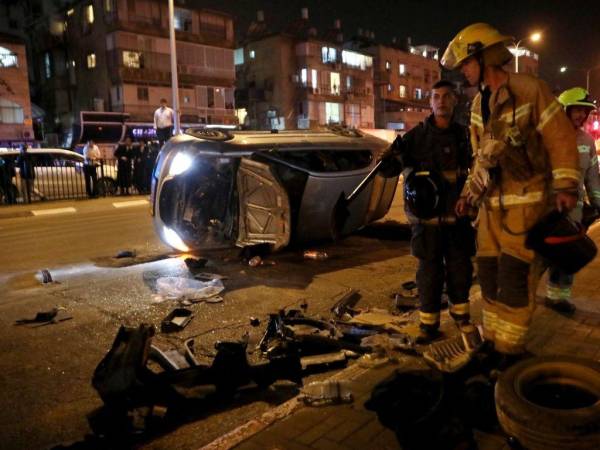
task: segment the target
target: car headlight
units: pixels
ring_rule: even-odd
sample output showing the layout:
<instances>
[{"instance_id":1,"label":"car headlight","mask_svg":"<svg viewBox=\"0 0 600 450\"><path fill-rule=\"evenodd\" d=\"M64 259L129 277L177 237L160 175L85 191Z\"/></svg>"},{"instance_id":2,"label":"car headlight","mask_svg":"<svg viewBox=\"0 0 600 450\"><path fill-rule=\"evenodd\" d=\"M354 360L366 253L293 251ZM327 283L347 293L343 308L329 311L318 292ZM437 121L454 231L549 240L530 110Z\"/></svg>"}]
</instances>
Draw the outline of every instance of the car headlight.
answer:
<instances>
[{"instance_id":1,"label":"car headlight","mask_svg":"<svg viewBox=\"0 0 600 450\"><path fill-rule=\"evenodd\" d=\"M167 244L176 249L185 252L189 251L189 247L185 244L179 235L172 229L165 226L163 228L163 237Z\"/></svg>"},{"instance_id":2,"label":"car headlight","mask_svg":"<svg viewBox=\"0 0 600 450\"><path fill-rule=\"evenodd\" d=\"M183 173L188 170L191 166L193 161L192 157L186 153L180 152L175 155L175 156L171 162L169 170L169 176L174 176L179 175Z\"/></svg>"}]
</instances>

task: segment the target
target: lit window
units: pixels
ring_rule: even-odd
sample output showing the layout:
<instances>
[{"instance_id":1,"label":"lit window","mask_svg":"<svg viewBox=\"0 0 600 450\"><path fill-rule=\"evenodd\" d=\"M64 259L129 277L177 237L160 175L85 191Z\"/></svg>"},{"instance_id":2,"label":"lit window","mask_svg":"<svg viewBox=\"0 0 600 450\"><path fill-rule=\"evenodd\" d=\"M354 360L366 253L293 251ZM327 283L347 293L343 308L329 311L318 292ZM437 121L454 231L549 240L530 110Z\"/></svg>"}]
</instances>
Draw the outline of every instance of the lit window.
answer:
<instances>
[{"instance_id":1,"label":"lit window","mask_svg":"<svg viewBox=\"0 0 600 450\"><path fill-rule=\"evenodd\" d=\"M346 79L346 87L349 91L352 87L352 78L351 76L347 76Z\"/></svg>"},{"instance_id":2,"label":"lit window","mask_svg":"<svg viewBox=\"0 0 600 450\"><path fill-rule=\"evenodd\" d=\"M391 68L391 62L386 60L385 65L385 70L389 71Z\"/></svg>"},{"instance_id":3,"label":"lit window","mask_svg":"<svg viewBox=\"0 0 600 450\"><path fill-rule=\"evenodd\" d=\"M399 88L399 95L401 98L405 98L406 96L406 86L404 85L400 85Z\"/></svg>"},{"instance_id":4,"label":"lit window","mask_svg":"<svg viewBox=\"0 0 600 450\"><path fill-rule=\"evenodd\" d=\"M141 53L139 52L127 51L123 51L123 64L125 67L134 68L141 68Z\"/></svg>"},{"instance_id":5,"label":"lit window","mask_svg":"<svg viewBox=\"0 0 600 450\"><path fill-rule=\"evenodd\" d=\"M372 66L372 57L358 53L346 50L342 50L342 62L350 67L359 68L362 70Z\"/></svg>"},{"instance_id":6,"label":"lit window","mask_svg":"<svg viewBox=\"0 0 600 450\"><path fill-rule=\"evenodd\" d=\"M18 104L9 100L0 98L0 123L22 124L24 121L24 117L23 108Z\"/></svg>"},{"instance_id":7,"label":"lit window","mask_svg":"<svg viewBox=\"0 0 600 450\"><path fill-rule=\"evenodd\" d=\"M174 28L178 31L187 31L185 32L191 31L192 27L192 12L193 11L179 8L175 8L174 17Z\"/></svg>"},{"instance_id":8,"label":"lit window","mask_svg":"<svg viewBox=\"0 0 600 450\"><path fill-rule=\"evenodd\" d=\"M190 103L190 97L188 96L184 96L183 99L184 103L186 104Z\"/></svg>"},{"instance_id":9,"label":"lit window","mask_svg":"<svg viewBox=\"0 0 600 450\"><path fill-rule=\"evenodd\" d=\"M339 88L340 90L340 74L336 72L331 72L330 75L330 87L331 93L337 95L340 93Z\"/></svg>"},{"instance_id":10,"label":"lit window","mask_svg":"<svg viewBox=\"0 0 600 450\"><path fill-rule=\"evenodd\" d=\"M406 72L406 68L405 64L399 64L399 73L400 75L404 75Z\"/></svg>"},{"instance_id":11,"label":"lit window","mask_svg":"<svg viewBox=\"0 0 600 450\"><path fill-rule=\"evenodd\" d=\"M114 2L116 0L104 0L104 6L105 12L110 13L114 11L115 7Z\"/></svg>"},{"instance_id":12,"label":"lit window","mask_svg":"<svg viewBox=\"0 0 600 450\"><path fill-rule=\"evenodd\" d=\"M338 103L334 103L326 102L325 107L326 105L326 119L327 123L340 123L341 115L341 107L342 105Z\"/></svg>"},{"instance_id":13,"label":"lit window","mask_svg":"<svg viewBox=\"0 0 600 450\"><path fill-rule=\"evenodd\" d=\"M95 53L91 53L87 55L87 68L90 69L95 68L96 66L96 57Z\"/></svg>"},{"instance_id":14,"label":"lit window","mask_svg":"<svg viewBox=\"0 0 600 450\"><path fill-rule=\"evenodd\" d=\"M92 4L85 6L84 14L85 22L90 25L94 23L94 13L93 6Z\"/></svg>"},{"instance_id":15,"label":"lit window","mask_svg":"<svg viewBox=\"0 0 600 450\"><path fill-rule=\"evenodd\" d=\"M390 83L388 83L387 88L388 92L392 92L393 90L393 85Z\"/></svg>"},{"instance_id":16,"label":"lit window","mask_svg":"<svg viewBox=\"0 0 600 450\"><path fill-rule=\"evenodd\" d=\"M317 70L313 69L311 71L311 81L312 87L313 89L317 89L318 85L317 84Z\"/></svg>"},{"instance_id":17,"label":"lit window","mask_svg":"<svg viewBox=\"0 0 600 450\"><path fill-rule=\"evenodd\" d=\"M12 52L8 49L0 46L0 67L17 67L18 63L17 55Z\"/></svg>"},{"instance_id":18,"label":"lit window","mask_svg":"<svg viewBox=\"0 0 600 450\"><path fill-rule=\"evenodd\" d=\"M74 14L74 9L72 8L67 11L67 16L70 16Z\"/></svg>"},{"instance_id":19,"label":"lit window","mask_svg":"<svg viewBox=\"0 0 600 450\"><path fill-rule=\"evenodd\" d=\"M250 50L249 53L249 58L251 59L255 59L255 55L256 55L254 50Z\"/></svg>"},{"instance_id":20,"label":"lit window","mask_svg":"<svg viewBox=\"0 0 600 450\"><path fill-rule=\"evenodd\" d=\"M49 52L44 53L44 66L43 64L44 70L44 75L46 79L49 79L52 75L51 60L51 56Z\"/></svg>"},{"instance_id":21,"label":"lit window","mask_svg":"<svg viewBox=\"0 0 600 450\"><path fill-rule=\"evenodd\" d=\"M308 69L305 68L301 69L301 83L304 85L308 84L307 83L307 70Z\"/></svg>"},{"instance_id":22,"label":"lit window","mask_svg":"<svg viewBox=\"0 0 600 450\"><path fill-rule=\"evenodd\" d=\"M327 63L335 63L337 60L337 52L336 48L328 47L322 47L322 62Z\"/></svg>"},{"instance_id":23,"label":"lit window","mask_svg":"<svg viewBox=\"0 0 600 450\"><path fill-rule=\"evenodd\" d=\"M422 99L422 89L420 88L415 88L414 93L414 98L417 99Z\"/></svg>"}]
</instances>

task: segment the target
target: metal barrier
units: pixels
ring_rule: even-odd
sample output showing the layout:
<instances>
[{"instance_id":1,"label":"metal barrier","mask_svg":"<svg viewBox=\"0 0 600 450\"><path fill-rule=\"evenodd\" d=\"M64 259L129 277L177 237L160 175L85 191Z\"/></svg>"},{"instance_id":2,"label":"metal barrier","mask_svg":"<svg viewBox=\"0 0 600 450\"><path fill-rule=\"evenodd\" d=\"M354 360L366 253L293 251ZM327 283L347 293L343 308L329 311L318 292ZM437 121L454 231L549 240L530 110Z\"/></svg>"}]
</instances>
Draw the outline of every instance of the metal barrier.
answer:
<instances>
[{"instance_id":1,"label":"metal barrier","mask_svg":"<svg viewBox=\"0 0 600 450\"><path fill-rule=\"evenodd\" d=\"M0 155L5 162L0 168L0 205L21 204L48 200L81 199L115 195L142 194L149 193L153 161L143 160L140 164L132 161L123 161L119 162L115 159L99 160L95 166L89 166L80 161L63 158L48 158L44 155L31 155L31 162L33 178L27 178L23 177L19 168L16 155ZM96 182L94 186L94 170L96 174Z\"/></svg>"}]
</instances>

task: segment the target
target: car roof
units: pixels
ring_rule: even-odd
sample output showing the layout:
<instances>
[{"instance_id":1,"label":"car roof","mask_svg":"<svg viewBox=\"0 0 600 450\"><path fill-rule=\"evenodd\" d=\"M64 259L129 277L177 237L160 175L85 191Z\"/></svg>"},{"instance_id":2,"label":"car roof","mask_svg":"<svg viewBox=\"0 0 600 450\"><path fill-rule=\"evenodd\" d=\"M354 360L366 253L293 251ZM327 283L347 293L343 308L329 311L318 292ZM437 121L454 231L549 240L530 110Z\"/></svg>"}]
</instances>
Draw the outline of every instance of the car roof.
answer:
<instances>
[{"instance_id":1,"label":"car roof","mask_svg":"<svg viewBox=\"0 0 600 450\"><path fill-rule=\"evenodd\" d=\"M362 134L351 130L342 134L329 131L281 131L276 133L267 131L228 131L219 136L203 136L199 134L193 135L188 131L184 134L175 137L170 141L171 146L178 147L182 145L191 146L195 149L223 153L250 152L265 148L272 149L316 148L341 149L354 149L358 150L386 148L389 144L383 140L367 134Z\"/></svg>"},{"instance_id":2,"label":"car roof","mask_svg":"<svg viewBox=\"0 0 600 450\"><path fill-rule=\"evenodd\" d=\"M72 156L76 157L83 158L83 156L76 152L70 150L59 148L31 148L27 149L27 153L32 155L39 154L43 154L56 153L61 154L65 156ZM21 152L17 149L0 148L0 156L5 155L17 155Z\"/></svg>"}]
</instances>

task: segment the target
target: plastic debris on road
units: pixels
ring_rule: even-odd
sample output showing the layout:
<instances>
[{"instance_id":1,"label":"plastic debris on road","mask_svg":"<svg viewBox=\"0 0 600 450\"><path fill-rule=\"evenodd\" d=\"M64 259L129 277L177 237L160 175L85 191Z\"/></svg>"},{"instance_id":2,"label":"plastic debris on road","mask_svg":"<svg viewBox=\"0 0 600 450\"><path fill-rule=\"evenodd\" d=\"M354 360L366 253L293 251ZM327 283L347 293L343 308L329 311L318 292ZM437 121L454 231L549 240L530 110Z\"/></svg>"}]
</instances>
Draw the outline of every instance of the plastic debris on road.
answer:
<instances>
[{"instance_id":1,"label":"plastic debris on road","mask_svg":"<svg viewBox=\"0 0 600 450\"><path fill-rule=\"evenodd\" d=\"M223 280L217 279L205 282L189 278L177 277L161 277L156 280L157 297L156 295L154 301L167 300L175 300L184 299L192 301L207 301L212 297L214 297L224 290Z\"/></svg>"},{"instance_id":2,"label":"plastic debris on road","mask_svg":"<svg viewBox=\"0 0 600 450\"><path fill-rule=\"evenodd\" d=\"M347 403L353 401L353 396L350 387L350 383L347 381L329 380L312 382L301 390L301 398L307 405L318 406L339 403Z\"/></svg>"}]
</instances>

